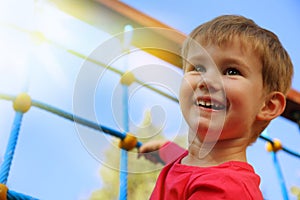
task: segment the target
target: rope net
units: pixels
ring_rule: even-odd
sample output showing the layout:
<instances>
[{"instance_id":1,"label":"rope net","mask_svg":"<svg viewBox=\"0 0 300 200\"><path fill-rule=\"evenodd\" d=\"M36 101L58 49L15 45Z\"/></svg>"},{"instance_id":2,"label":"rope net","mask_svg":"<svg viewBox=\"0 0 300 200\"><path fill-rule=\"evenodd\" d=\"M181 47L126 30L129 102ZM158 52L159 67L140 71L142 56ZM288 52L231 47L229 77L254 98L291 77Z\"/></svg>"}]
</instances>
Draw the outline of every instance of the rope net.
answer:
<instances>
[{"instance_id":1,"label":"rope net","mask_svg":"<svg viewBox=\"0 0 300 200\"><path fill-rule=\"evenodd\" d=\"M122 158L124 162L121 167L120 178L120 199L125 200L127 197L127 191L124 191L124 188L127 188L127 159L124 153L134 148L139 148L142 144L135 136L127 132L122 132L102 125L65 111L47 104L31 99L26 93L22 93L17 96L4 94L0 94L0 99L11 101L13 101L16 114L12 126L10 136L5 154L3 163L1 164L0 173L0 200L35 200L36 198L20 193L8 189L6 185L10 169L18 139L24 113L26 112L33 106L61 117L68 120L73 121L85 126L120 139L119 147L122 149ZM260 138L268 142L270 146L268 150L272 152L272 155L280 183L284 199L287 199L287 193L281 170L276 155L277 150L281 150L300 159L300 154L289 149L281 144L280 141L261 135ZM126 108L124 112L129 112ZM127 123L125 117L124 123Z\"/></svg>"}]
</instances>

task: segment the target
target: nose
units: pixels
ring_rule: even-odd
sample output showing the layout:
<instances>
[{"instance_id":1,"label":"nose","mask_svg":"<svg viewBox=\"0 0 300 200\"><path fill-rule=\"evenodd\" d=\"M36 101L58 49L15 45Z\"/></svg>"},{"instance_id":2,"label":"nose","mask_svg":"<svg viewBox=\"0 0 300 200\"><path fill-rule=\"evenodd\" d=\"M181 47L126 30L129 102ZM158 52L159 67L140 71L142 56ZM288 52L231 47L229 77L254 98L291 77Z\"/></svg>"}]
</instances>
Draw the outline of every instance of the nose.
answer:
<instances>
[{"instance_id":1,"label":"nose","mask_svg":"<svg viewBox=\"0 0 300 200\"><path fill-rule=\"evenodd\" d=\"M199 80L198 87L201 91L215 92L223 89L222 85L223 87L222 81L222 77L218 69L207 68L207 69L205 72L201 73L201 79Z\"/></svg>"}]
</instances>

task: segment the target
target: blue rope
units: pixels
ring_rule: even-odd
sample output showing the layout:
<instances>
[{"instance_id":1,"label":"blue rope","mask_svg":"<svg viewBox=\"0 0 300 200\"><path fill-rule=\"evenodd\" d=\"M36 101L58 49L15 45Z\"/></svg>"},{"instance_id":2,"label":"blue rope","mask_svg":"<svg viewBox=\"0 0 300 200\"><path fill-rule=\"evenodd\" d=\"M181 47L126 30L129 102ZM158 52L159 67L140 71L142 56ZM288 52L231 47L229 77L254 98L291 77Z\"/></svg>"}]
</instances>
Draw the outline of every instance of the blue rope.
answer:
<instances>
[{"instance_id":1,"label":"blue rope","mask_svg":"<svg viewBox=\"0 0 300 200\"><path fill-rule=\"evenodd\" d=\"M41 109L52 113L69 120L74 121L80 124L111 135L117 137L123 140L126 136L126 132L121 132L117 131L105 126L96 123L85 119L67 112L60 109L41 102L34 100L32 100L32 106L36 107ZM283 146L282 150L287 153L298 158L300 158L300 154L297 152L291 150ZM8 95L0 94L0 98L6 100L14 100L16 97L12 95ZM258 136L263 140L271 142L273 145L273 141L272 139L262 135ZM143 144L139 141L136 146L138 148Z\"/></svg>"},{"instance_id":2,"label":"blue rope","mask_svg":"<svg viewBox=\"0 0 300 200\"><path fill-rule=\"evenodd\" d=\"M71 121L75 121L75 122L88 127L92 128L119 138L123 140L126 136L126 132L124 133L114 130L110 128L96 123L83 118L64 111L60 109L54 107L37 101L32 100L32 105L39 108L46 110L52 113L60 116Z\"/></svg>"},{"instance_id":3,"label":"blue rope","mask_svg":"<svg viewBox=\"0 0 300 200\"><path fill-rule=\"evenodd\" d=\"M273 160L274 165L276 170L277 176L279 180L280 185L282 194L284 200L288 200L289 198L288 199L288 194L285 184L284 178L282 172L280 168L279 161L278 163L276 152L271 152Z\"/></svg>"},{"instance_id":4,"label":"blue rope","mask_svg":"<svg viewBox=\"0 0 300 200\"><path fill-rule=\"evenodd\" d=\"M282 147L282 151L283 151L298 158L300 158L300 154L287 148L283 146ZM269 142L273 145L274 143L272 139L273 138L266 137L268 136L260 135L259 137L264 140Z\"/></svg>"},{"instance_id":5,"label":"blue rope","mask_svg":"<svg viewBox=\"0 0 300 200\"><path fill-rule=\"evenodd\" d=\"M120 175L119 180L120 178L119 193L119 200L126 200L127 198L128 179L128 172L127 174L128 168L127 169L128 159L128 154L126 150L122 149L121 148L121 153L120 170Z\"/></svg>"},{"instance_id":6,"label":"blue rope","mask_svg":"<svg viewBox=\"0 0 300 200\"><path fill-rule=\"evenodd\" d=\"M100 131L122 139L126 138L126 132L120 132L93 122L72 114L64 111L60 109L54 107L40 102L32 100L32 106L34 106L43 110L48 111L52 113L62 117L69 120L74 121L78 123L86 126ZM4 157L4 161L1 166L0 173L0 183L6 184L5 183L7 182L7 178L9 171L10 164L6 164L8 161L7 157L9 156L7 155L13 156L13 152L12 152L7 149ZM16 113L14 125L12 129L12 132L18 133L14 137L18 137L18 135L19 130L15 131L14 130L21 128L17 126L15 126L15 122L19 120L21 124L22 117L22 113ZM289 154L294 156L300 158L300 154L291 150L287 148L283 147L282 150ZM0 94L0 99L11 100L13 100L17 97L10 95L8 95ZM262 135L261 134L260 138L273 144L273 140L272 139ZM278 165L276 165L275 165L278 172L279 170L279 175L282 174ZM137 145L136 146L138 149L142 144L142 143L138 141ZM275 161L276 162L277 162L277 158L275 156ZM11 133L10 138L14 136ZM286 191L285 186L283 190L284 191ZM287 196L287 192L285 192L285 196ZM123 105L127 105L127 101L126 99L126 104ZM9 147L10 145L10 141L8 145ZM127 172L127 168L125 171ZM127 196L127 192L126 190L126 194Z\"/></svg>"},{"instance_id":7,"label":"blue rope","mask_svg":"<svg viewBox=\"0 0 300 200\"><path fill-rule=\"evenodd\" d=\"M11 190L8 190L7 193L7 200L37 200L39 199L30 196L15 192Z\"/></svg>"},{"instance_id":8,"label":"blue rope","mask_svg":"<svg viewBox=\"0 0 300 200\"><path fill-rule=\"evenodd\" d=\"M16 112L13 124L11 131L9 140L7 146L4 158L4 160L1 166L0 173L0 182L4 184L6 184L10 169L16 146L18 138L20 128L22 120L23 114L22 112Z\"/></svg>"},{"instance_id":9,"label":"blue rope","mask_svg":"<svg viewBox=\"0 0 300 200\"><path fill-rule=\"evenodd\" d=\"M127 196L128 180L128 154L126 150L122 149L121 149L120 168L120 188L119 200L127 200ZM128 114L129 113L128 108L128 87L125 85L123 85L123 93L122 97L123 103L123 123L124 129L127 133L129 131L129 127Z\"/></svg>"},{"instance_id":10,"label":"blue rope","mask_svg":"<svg viewBox=\"0 0 300 200\"><path fill-rule=\"evenodd\" d=\"M32 106L34 106L52 113L69 120L71 121L75 121L75 122L93 129L100 131L118 138L122 140L125 138L127 133L125 128L125 132L121 132L110 128L106 126L101 125L83 118L67 112L49 105L38 101L32 100ZM138 148L142 146L142 142L138 141L136 147Z\"/></svg>"}]
</instances>

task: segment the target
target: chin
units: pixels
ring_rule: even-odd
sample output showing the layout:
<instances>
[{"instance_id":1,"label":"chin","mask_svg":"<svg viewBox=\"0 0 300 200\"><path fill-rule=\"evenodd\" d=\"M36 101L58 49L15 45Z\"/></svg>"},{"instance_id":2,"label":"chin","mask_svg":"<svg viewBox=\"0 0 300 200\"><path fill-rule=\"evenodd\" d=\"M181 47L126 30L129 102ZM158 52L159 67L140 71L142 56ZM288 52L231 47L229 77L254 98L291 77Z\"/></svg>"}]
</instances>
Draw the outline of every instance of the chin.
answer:
<instances>
[{"instance_id":1,"label":"chin","mask_svg":"<svg viewBox=\"0 0 300 200\"><path fill-rule=\"evenodd\" d=\"M192 141L196 139L200 141L202 143L206 143L217 142L220 138L222 131L222 129L218 129L206 128L202 127L197 129L199 130L195 131L190 130L189 135L189 141Z\"/></svg>"},{"instance_id":2,"label":"chin","mask_svg":"<svg viewBox=\"0 0 300 200\"><path fill-rule=\"evenodd\" d=\"M219 141L221 133L213 133L215 134L198 135L199 140L203 143L213 143Z\"/></svg>"}]
</instances>

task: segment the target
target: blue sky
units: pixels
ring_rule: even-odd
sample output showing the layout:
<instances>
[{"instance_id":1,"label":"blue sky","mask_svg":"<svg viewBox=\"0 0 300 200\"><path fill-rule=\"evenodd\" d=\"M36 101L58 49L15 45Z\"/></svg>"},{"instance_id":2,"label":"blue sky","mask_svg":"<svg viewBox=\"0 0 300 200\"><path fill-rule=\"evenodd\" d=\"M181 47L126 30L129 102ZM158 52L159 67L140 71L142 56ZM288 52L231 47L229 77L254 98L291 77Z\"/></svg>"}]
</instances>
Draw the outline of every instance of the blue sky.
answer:
<instances>
[{"instance_id":1,"label":"blue sky","mask_svg":"<svg viewBox=\"0 0 300 200\"><path fill-rule=\"evenodd\" d=\"M96 49L100 47L111 36L54 8L45 1L38 1L34 7L33 1L13 1L2 2L0 10L0 45L0 93L11 94L17 94L25 89L35 99L71 112L75 111L87 118L108 126L120 128L119 116L122 105L115 99L120 93L117 76L83 60L65 51L64 47L92 56ZM87 199L91 192L101 187L100 167L110 165L103 157L105 148L111 144L111 138L93 130L80 126L36 108L32 108L24 117L14 160L7 183L10 189L43 199L57 199L57 193L61 199ZM277 34L290 55L295 67L295 74L292 87L300 92L300 60L299 56L300 48L298 37L300 33L299 21L300 17L298 1L280 1L276 3L270 0L261 2L244 2L228 1L224 2L216 1L175 1L167 0L142 1L125 0L124 2L178 30L188 33L197 25L221 14L241 14L253 19L260 25L269 29ZM184 125L177 104L149 93L151 101L145 101L143 97L146 92L135 84L131 89L132 94L130 102L135 109L130 109L131 124L133 128L141 122L145 110L157 107L159 115L164 111L164 119L153 121L159 125L165 120L165 135L171 139L175 137L174 133L184 132ZM270 154L264 150L264 142L259 140L249 148L249 159L262 179L262 189L267 199L281 199L280 189ZM271 137L280 138L284 145L296 151L299 150L300 135L298 127L293 123L281 117L272 122L267 132ZM112 64L121 69L125 70L122 64L126 61L131 66L141 67L150 65L161 66L162 70L173 72L168 74L170 80L178 80L180 72L175 69L170 70L167 64L140 51L128 58L121 58ZM288 188L294 185L300 186L300 160L288 155L279 151L278 156ZM11 102L0 101L0 159L3 156L14 116L14 112L11 106ZM84 98L80 99L84 105L78 109L74 103L74 95L78 90L78 79L82 74L82 69L87 66L91 67L100 77L96 85L79 85L86 88L86 92L94 99ZM36 30L43 32L46 37L60 46L45 42L36 43L32 36L21 30ZM134 72L145 80L153 80L160 82L159 77L150 74L146 76L137 68ZM165 89L177 92L177 85ZM115 47L122 46L117 41L113 41ZM140 58L144 58L142 63L136 57ZM297 199L291 195L289 199ZM94 101L91 106L90 100Z\"/></svg>"}]
</instances>

